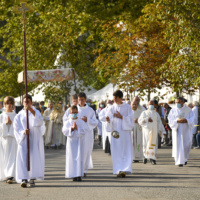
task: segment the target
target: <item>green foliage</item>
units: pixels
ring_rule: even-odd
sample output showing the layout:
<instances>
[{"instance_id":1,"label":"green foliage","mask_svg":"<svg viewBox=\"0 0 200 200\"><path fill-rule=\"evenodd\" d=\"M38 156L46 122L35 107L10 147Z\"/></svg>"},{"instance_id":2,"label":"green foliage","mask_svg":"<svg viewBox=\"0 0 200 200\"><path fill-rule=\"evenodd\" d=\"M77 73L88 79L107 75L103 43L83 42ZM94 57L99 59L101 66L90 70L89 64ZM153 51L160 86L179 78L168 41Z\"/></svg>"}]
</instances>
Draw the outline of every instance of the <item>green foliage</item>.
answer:
<instances>
[{"instance_id":1,"label":"green foliage","mask_svg":"<svg viewBox=\"0 0 200 200\"><path fill-rule=\"evenodd\" d=\"M47 69L55 68L54 63L56 57L61 48L66 53L62 55L62 59L70 63L77 73L80 78L83 79L85 85L91 85L97 89L99 89L108 83L108 79L100 72L91 67L92 64L99 54L94 54L94 51L102 40L102 36L103 26L112 20L118 21L123 18L130 20L136 18L141 14L141 10L146 3L146 1L132 0L119 1L113 0L91 0L76 1L72 0L67 1L59 0L35 0L33 1L28 1L29 5L33 5L34 11L27 14L26 35L27 33L27 52L28 70ZM7 22L0 29L0 38L3 38L3 42L0 54L4 56L8 62L3 61L0 68L3 72L0 76L0 83L6 87L0 92L0 95L9 95L18 96L20 93L20 86L17 82L17 74L23 70L23 37L21 21L21 15L13 12L14 8L17 4L17 1L10 0L12 1L1 1L0 6L1 21L2 20ZM7 87L8 89L11 83L10 90L6 90ZM29 91L33 87L29 85Z\"/></svg>"},{"instance_id":2,"label":"green foliage","mask_svg":"<svg viewBox=\"0 0 200 200\"><path fill-rule=\"evenodd\" d=\"M150 93L164 84L170 86L176 91L184 89L188 91L200 85L199 55L200 41L199 29L200 25L200 10L199 1L193 0L176 0L172 1L168 0L156 0L152 1L138 0L70 0L66 1L62 0L35 0L28 3L34 7L34 11L27 14L27 22L26 26L27 40L27 52L28 70L47 69L56 68L54 62L59 52L64 52L60 58L60 64L64 62L69 63L74 68L80 79L82 79L85 85L90 85L96 89L99 89L106 85L111 79L116 79L120 82L122 87L129 88L130 92L139 89L142 96L147 89ZM0 82L1 86L0 96L8 95L19 96L21 87L17 82L17 74L23 70L24 63L23 58L23 35L21 21L21 15L13 12L14 8L17 4L14 0L7 1L3 0L0 4L0 13L1 17L0 30L0 54L6 58L0 61ZM57 93L57 96L66 95L69 91L71 86L61 85L61 89L57 89L57 82L50 88L46 89L46 95L50 97L53 93ZM29 84L29 90L36 86L35 84ZM130 60L130 56L135 59Z\"/></svg>"}]
</instances>

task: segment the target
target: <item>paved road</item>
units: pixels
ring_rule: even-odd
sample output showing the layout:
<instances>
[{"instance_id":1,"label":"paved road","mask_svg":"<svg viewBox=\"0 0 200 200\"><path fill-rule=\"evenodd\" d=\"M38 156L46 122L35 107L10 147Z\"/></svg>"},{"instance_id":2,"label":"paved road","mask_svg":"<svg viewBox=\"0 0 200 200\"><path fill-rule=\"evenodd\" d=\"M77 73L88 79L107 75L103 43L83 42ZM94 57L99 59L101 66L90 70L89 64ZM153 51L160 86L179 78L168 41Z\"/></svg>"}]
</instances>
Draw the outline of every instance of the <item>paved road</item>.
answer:
<instances>
[{"instance_id":1,"label":"paved road","mask_svg":"<svg viewBox=\"0 0 200 200\"><path fill-rule=\"evenodd\" d=\"M190 199L194 200L199 199L200 193L200 150L191 150L190 157L188 165L181 168L175 166L172 158L171 157L171 148L163 148L158 150L158 157L157 165L152 165L148 162L145 166L143 163L133 163L133 174L128 176L125 178L118 178L112 175L112 164L111 157L96 146L93 152L94 169L90 170L87 177L81 182L73 182L64 178L65 170L65 150L46 150L46 157L45 180L37 183L35 188L21 188L19 184L8 185L4 182L0 182L0 200L8 199L23 200L25 199L32 200L44 199L53 200L65 199L70 200L70 199L93 200L99 199L108 200L140 200L147 199L154 200L152 199L166 200L170 199L183 200Z\"/></svg>"}]
</instances>

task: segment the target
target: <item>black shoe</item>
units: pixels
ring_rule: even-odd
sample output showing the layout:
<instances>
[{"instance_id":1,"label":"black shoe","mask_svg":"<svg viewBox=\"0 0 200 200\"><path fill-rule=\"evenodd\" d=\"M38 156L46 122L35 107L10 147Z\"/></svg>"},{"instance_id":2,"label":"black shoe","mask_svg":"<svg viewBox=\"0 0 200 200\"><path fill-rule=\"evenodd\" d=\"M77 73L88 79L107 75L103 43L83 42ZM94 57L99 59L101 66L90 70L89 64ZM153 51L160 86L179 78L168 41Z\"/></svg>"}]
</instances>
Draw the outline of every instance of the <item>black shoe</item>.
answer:
<instances>
[{"instance_id":1,"label":"black shoe","mask_svg":"<svg viewBox=\"0 0 200 200\"><path fill-rule=\"evenodd\" d=\"M147 163L147 159L145 158L144 157L143 163L146 164Z\"/></svg>"},{"instance_id":2,"label":"black shoe","mask_svg":"<svg viewBox=\"0 0 200 200\"><path fill-rule=\"evenodd\" d=\"M7 179L6 182L6 183L11 184L13 183L13 177L11 177Z\"/></svg>"},{"instance_id":3,"label":"black shoe","mask_svg":"<svg viewBox=\"0 0 200 200\"><path fill-rule=\"evenodd\" d=\"M179 164L179 167L183 167L183 164Z\"/></svg>"},{"instance_id":4,"label":"black shoe","mask_svg":"<svg viewBox=\"0 0 200 200\"><path fill-rule=\"evenodd\" d=\"M74 179L73 177L73 181L78 181L76 176Z\"/></svg>"},{"instance_id":5,"label":"black shoe","mask_svg":"<svg viewBox=\"0 0 200 200\"><path fill-rule=\"evenodd\" d=\"M187 161L186 160L185 165L187 165Z\"/></svg>"},{"instance_id":6,"label":"black shoe","mask_svg":"<svg viewBox=\"0 0 200 200\"><path fill-rule=\"evenodd\" d=\"M25 188L26 186L27 188L27 181L28 183L27 179L23 179L21 185L21 187Z\"/></svg>"},{"instance_id":7,"label":"black shoe","mask_svg":"<svg viewBox=\"0 0 200 200\"><path fill-rule=\"evenodd\" d=\"M82 181L81 177L77 177L77 181Z\"/></svg>"},{"instance_id":8,"label":"black shoe","mask_svg":"<svg viewBox=\"0 0 200 200\"><path fill-rule=\"evenodd\" d=\"M150 161L152 165L156 165L156 161L152 159L150 159Z\"/></svg>"}]
</instances>

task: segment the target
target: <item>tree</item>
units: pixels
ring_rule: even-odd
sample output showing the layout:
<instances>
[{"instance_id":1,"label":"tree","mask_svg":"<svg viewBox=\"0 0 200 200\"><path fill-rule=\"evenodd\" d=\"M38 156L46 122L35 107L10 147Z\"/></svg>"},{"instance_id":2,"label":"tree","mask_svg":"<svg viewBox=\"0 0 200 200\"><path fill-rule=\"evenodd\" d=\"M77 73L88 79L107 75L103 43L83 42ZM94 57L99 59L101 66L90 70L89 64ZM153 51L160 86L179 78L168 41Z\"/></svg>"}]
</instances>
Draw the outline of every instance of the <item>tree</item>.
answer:
<instances>
[{"instance_id":1,"label":"tree","mask_svg":"<svg viewBox=\"0 0 200 200\"><path fill-rule=\"evenodd\" d=\"M189 92L196 88L200 84L199 79L200 74L199 63L199 31L200 23L198 15L200 7L199 6L199 1L174 1L163 0L147 4L142 11L144 13L136 20L131 22L123 20L121 24L115 21L112 23L106 25L105 28L109 30L104 36L104 42L108 43L98 49L99 54L93 65L106 76L112 75L118 78L124 87L129 87L131 91L137 89L138 89L142 96L144 91L150 92L165 85L172 87L176 91L183 90L181 91Z\"/></svg>"},{"instance_id":2,"label":"tree","mask_svg":"<svg viewBox=\"0 0 200 200\"><path fill-rule=\"evenodd\" d=\"M108 83L108 80L101 71L97 71L91 67L92 64L98 55L93 52L101 44L103 31L107 31L102 27L110 21L114 20L119 22L119 19L124 18L131 21L141 15L141 10L147 2L143 0L127 0L123 1L111 0L96 0L92 1L88 0L78 1L71 0L67 1L61 0L42 0L40 1L27 1L32 4L33 2L34 12L28 13L26 33L27 31L27 52L28 70L49 69L57 67L53 65L56 57L61 48L65 52L62 59L69 62L86 85L91 85L97 89L99 89L103 86ZM0 74L0 83L5 86L4 90L5 92L10 84L17 87L11 87L9 91L3 93L0 90L0 95L5 95L9 94L17 97L20 93L20 87L16 81L17 79L17 73L23 70L23 43L21 26L20 21L21 16L14 13L12 8L16 5L14 0L10 1L1 1L0 6L0 12L2 20L6 20L6 24L0 28L0 38L3 38L3 46L0 51L0 54L5 56L8 62L1 62L1 69L4 73ZM29 85L29 90L36 86ZM9 49L9 53L6 54L6 49Z\"/></svg>"}]
</instances>

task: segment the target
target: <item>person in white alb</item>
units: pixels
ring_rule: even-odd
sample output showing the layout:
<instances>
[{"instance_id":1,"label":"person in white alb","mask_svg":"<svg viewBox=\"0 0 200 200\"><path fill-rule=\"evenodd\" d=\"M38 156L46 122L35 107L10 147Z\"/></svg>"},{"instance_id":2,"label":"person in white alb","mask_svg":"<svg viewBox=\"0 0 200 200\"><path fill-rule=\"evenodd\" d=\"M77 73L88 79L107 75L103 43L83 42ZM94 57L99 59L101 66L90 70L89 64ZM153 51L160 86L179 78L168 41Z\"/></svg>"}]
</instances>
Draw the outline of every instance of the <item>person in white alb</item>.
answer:
<instances>
[{"instance_id":1,"label":"person in white alb","mask_svg":"<svg viewBox=\"0 0 200 200\"><path fill-rule=\"evenodd\" d=\"M118 90L113 93L114 102L116 102L111 106L108 109L107 114L106 112L107 130L112 133L113 133L113 136L111 136L111 153L113 165L113 174L116 174L118 178L119 177L125 177L127 173L128 174L132 174L132 167L133 149L131 137L131 131L133 128L134 124L132 120L133 120L133 112L130 105L122 101L123 95L122 91ZM117 136L119 133L119 137L113 137L115 132L116 132Z\"/></svg>"},{"instance_id":2,"label":"person in white alb","mask_svg":"<svg viewBox=\"0 0 200 200\"><path fill-rule=\"evenodd\" d=\"M169 122L169 126L171 127L172 131L172 146L173 144L172 153L172 157L174 157L175 163L175 165L177 165L182 168L184 164L187 165L187 161L189 157L189 153L191 149L192 143L192 132L194 125L194 114L191 108L188 107L183 104L185 103L184 98L178 97L176 100L176 107L172 108L169 114L168 118Z\"/></svg>"}]
</instances>

